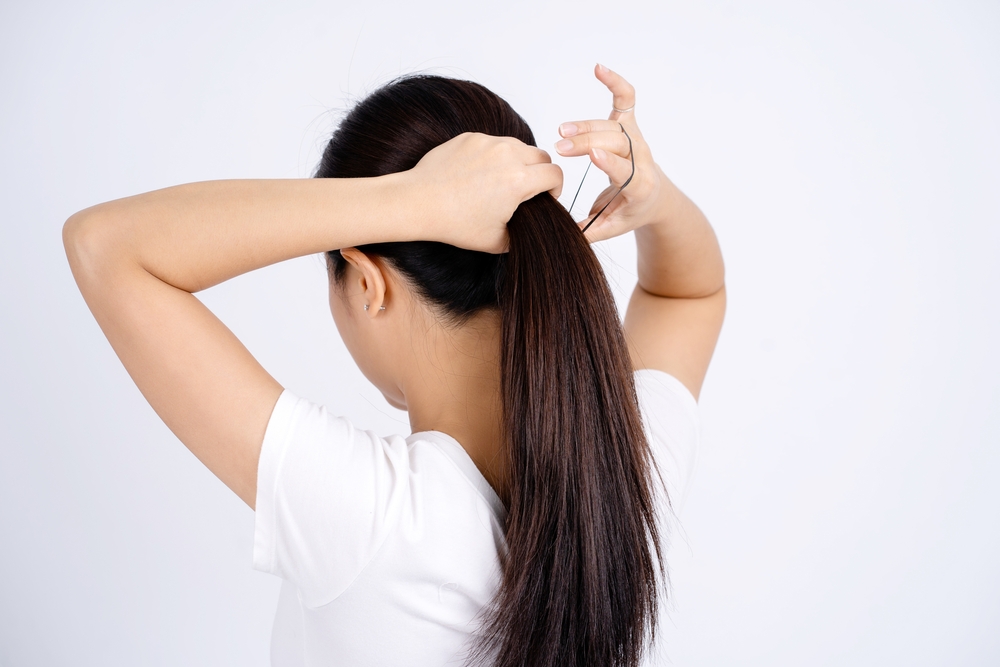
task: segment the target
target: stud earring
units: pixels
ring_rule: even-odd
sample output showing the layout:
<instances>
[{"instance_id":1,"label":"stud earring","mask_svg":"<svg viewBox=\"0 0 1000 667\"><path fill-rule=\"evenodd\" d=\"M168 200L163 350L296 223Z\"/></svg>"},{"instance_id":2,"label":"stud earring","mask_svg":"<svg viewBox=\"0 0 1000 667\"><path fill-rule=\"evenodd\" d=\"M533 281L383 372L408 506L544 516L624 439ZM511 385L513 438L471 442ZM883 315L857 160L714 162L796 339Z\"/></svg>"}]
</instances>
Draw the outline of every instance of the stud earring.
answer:
<instances>
[{"instance_id":1,"label":"stud earring","mask_svg":"<svg viewBox=\"0 0 1000 667\"><path fill-rule=\"evenodd\" d=\"M382 311L386 310L386 308L383 304L383 306L380 306L379 310Z\"/></svg>"},{"instance_id":2,"label":"stud earring","mask_svg":"<svg viewBox=\"0 0 1000 667\"><path fill-rule=\"evenodd\" d=\"M363 307L365 311L368 311L369 309L369 304L365 303Z\"/></svg>"}]
</instances>

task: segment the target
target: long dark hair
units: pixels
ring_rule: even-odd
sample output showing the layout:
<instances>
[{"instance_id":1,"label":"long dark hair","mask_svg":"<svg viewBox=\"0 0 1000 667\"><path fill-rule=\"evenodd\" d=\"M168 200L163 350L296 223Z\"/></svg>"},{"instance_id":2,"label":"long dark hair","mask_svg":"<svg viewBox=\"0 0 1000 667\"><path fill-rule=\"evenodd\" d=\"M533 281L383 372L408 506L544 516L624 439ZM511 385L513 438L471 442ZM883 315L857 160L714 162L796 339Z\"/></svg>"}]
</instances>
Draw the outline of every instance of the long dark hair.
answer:
<instances>
[{"instance_id":1,"label":"long dark hair","mask_svg":"<svg viewBox=\"0 0 1000 667\"><path fill-rule=\"evenodd\" d=\"M380 243L358 248L368 255L381 257L413 283L419 293L455 326L484 309L499 310L501 333L500 367L504 448L509 505L505 530L508 552L502 556L502 580L472 654L499 667L545 666L630 667L638 665L647 642L655 633L658 585L664 572L652 483L654 469L640 419L630 360L614 301L598 259L567 211L547 192L521 204L508 223L509 253L498 255L470 251L435 242ZM512 137L535 146L528 124L500 97L474 82L424 75L401 78L377 90L352 108L327 145L315 176L334 178L369 177L409 170L430 150L465 131ZM341 280L347 263L336 250L327 254L333 280Z\"/></svg>"}]
</instances>

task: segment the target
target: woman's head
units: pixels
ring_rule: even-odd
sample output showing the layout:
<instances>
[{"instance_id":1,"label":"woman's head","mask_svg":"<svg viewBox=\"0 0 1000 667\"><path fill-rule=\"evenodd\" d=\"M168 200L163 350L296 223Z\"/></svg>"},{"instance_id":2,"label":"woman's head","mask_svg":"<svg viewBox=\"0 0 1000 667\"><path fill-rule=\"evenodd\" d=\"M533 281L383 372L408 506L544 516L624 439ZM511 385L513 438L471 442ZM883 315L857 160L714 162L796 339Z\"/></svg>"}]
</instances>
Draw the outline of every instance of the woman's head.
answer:
<instances>
[{"instance_id":1,"label":"woman's head","mask_svg":"<svg viewBox=\"0 0 1000 667\"><path fill-rule=\"evenodd\" d=\"M385 331L386 341L362 340L351 321L360 302L372 309L394 307L393 297L405 306L423 309L445 326L461 330L490 319L496 323L504 453L509 500L502 582L485 622L476 653L497 665L635 665L653 628L662 562L651 489L651 462L638 411L629 358L614 302L597 258L567 211L546 192L522 203L508 223L509 253L496 256L432 242L382 243L328 253L331 282L331 308L348 345L368 377L393 401L392 370L377 360L377 346L405 333ZM414 76L393 81L364 99L347 115L327 145L315 176L327 178L372 177L411 169L429 150L467 131L515 138L534 146L534 137L524 120L502 99L476 83L433 76ZM378 280L389 282L393 289L379 288ZM391 303L374 302L387 293Z\"/></svg>"},{"instance_id":2,"label":"woman's head","mask_svg":"<svg viewBox=\"0 0 1000 667\"><path fill-rule=\"evenodd\" d=\"M503 100L481 85L470 82L431 76L415 76L397 80L379 89L356 105L341 123L325 150L316 174L319 178L357 178L378 176L410 170L430 150L465 132L513 137L535 146L532 133L526 122ZM366 253L384 257L391 266L412 279L420 277L415 286L427 301L440 309L443 316L457 323L481 309L498 306L496 283L506 256L476 252L434 242L376 244L365 247ZM332 280L341 282L350 264L338 251L330 251L328 257Z\"/></svg>"},{"instance_id":3,"label":"woman's head","mask_svg":"<svg viewBox=\"0 0 1000 667\"><path fill-rule=\"evenodd\" d=\"M371 308L370 290L378 291L380 279L395 288L394 313L414 314L413 306L430 308L443 324L456 329L484 310L496 310L506 256L477 252L435 242L372 244L356 250L333 250L327 254L331 285L331 310L347 346L365 374L395 407L405 409L407 401L398 387L402 364L385 353L389 338L404 339L409 331L390 327L359 327L359 301ZM354 107L340 125L325 150L315 176L327 178L373 177L409 170L430 150L467 131L499 136L511 136L534 146L533 134L524 120L504 101L479 84L431 76L402 78L374 92ZM420 329L410 319L391 323ZM358 284L366 286L368 294L359 294ZM351 303L343 297L352 294L358 297ZM380 312L370 311L366 314L378 316Z\"/></svg>"}]
</instances>

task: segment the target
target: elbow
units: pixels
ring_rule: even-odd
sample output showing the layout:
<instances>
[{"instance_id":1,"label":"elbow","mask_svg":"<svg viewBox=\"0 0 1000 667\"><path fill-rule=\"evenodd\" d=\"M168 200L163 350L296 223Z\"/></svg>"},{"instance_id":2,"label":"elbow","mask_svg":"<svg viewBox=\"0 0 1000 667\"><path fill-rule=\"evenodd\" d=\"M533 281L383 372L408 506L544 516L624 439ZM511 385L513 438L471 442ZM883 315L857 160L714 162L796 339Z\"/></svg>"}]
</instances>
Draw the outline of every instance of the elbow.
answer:
<instances>
[{"instance_id":1,"label":"elbow","mask_svg":"<svg viewBox=\"0 0 1000 667\"><path fill-rule=\"evenodd\" d=\"M68 218L63 227L62 234L63 244L70 267L81 289L85 280L89 277L97 275L102 269L108 266L107 258L115 256L111 249L115 241L113 231L96 206L74 214Z\"/></svg>"},{"instance_id":2,"label":"elbow","mask_svg":"<svg viewBox=\"0 0 1000 667\"><path fill-rule=\"evenodd\" d=\"M79 254L78 251L80 247L84 233L86 211L82 211L74 214L67 219L62 228L62 239L67 258L72 266L78 259Z\"/></svg>"}]
</instances>

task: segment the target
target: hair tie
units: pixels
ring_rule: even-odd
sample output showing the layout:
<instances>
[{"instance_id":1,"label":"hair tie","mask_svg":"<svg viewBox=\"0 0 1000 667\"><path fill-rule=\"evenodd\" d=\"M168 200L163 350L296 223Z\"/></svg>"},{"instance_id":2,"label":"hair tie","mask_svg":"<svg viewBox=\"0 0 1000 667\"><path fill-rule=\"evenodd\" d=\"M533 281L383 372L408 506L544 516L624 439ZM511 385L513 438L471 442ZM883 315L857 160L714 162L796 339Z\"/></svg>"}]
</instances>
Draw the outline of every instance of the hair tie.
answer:
<instances>
[{"instance_id":1,"label":"hair tie","mask_svg":"<svg viewBox=\"0 0 1000 667\"><path fill-rule=\"evenodd\" d=\"M631 139L621 123L618 124L628 140L629 146L629 156L631 160L632 170L631 174L615 194L595 216L583 227L582 232L586 232L593 223L607 208L610 204L622 191L631 181L635 173L635 165ZM571 213L589 171L592 161L588 161L587 167L569 208L569 212Z\"/></svg>"}]
</instances>

